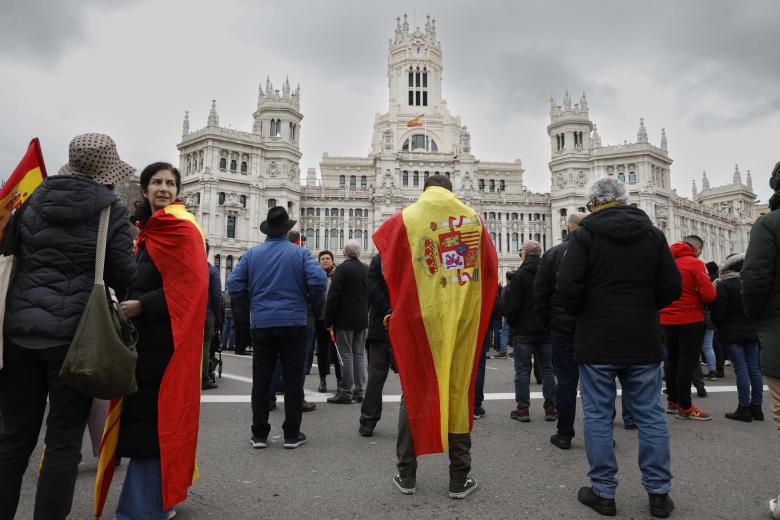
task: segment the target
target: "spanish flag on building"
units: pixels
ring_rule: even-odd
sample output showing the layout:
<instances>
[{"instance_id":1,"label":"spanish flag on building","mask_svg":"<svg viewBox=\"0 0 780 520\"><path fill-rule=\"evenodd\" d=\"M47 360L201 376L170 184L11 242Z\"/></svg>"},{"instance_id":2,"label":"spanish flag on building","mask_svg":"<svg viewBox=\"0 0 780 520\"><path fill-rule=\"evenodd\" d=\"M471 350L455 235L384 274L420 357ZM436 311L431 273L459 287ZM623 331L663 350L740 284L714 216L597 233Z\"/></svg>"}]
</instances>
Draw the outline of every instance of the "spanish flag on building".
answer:
<instances>
[{"instance_id":1,"label":"spanish flag on building","mask_svg":"<svg viewBox=\"0 0 780 520\"><path fill-rule=\"evenodd\" d=\"M0 190L0 239L4 233L12 212L22 205L46 176L46 171L38 138L32 139L24 156L14 171Z\"/></svg>"},{"instance_id":2,"label":"spanish flag on building","mask_svg":"<svg viewBox=\"0 0 780 520\"><path fill-rule=\"evenodd\" d=\"M158 433L162 479L163 510L167 510L186 499L189 486L197 480L196 455L200 403L201 361L209 279L203 233L194 216L187 211L181 202L176 202L155 212L142 229L136 241L136 248L146 247L163 280L163 288L171 321L174 352L165 370L159 392L158 403ZM101 443L94 497L94 515L101 517L114 472L116 451L120 433L122 399L111 401Z\"/></svg>"},{"instance_id":3,"label":"spanish flag on building","mask_svg":"<svg viewBox=\"0 0 780 520\"><path fill-rule=\"evenodd\" d=\"M383 271L389 293L392 310L388 331L399 372L416 454L436 453L448 450L448 433L470 433L473 422L474 385L479 356L497 291L497 257L493 244L479 215L459 200L453 192L441 187L429 187L415 203L388 219L372 237L382 257Z\"/></svg>"},{"instance_id":4,"label":"spanish flag on building","mask_svg":"<svg viewBox=\"0 0 780 520\"><path fill-rule=\"evenodd\" d=\"M423 126L424 120L424 114L421 114L413 118L408 121L406 126L410 128Z\"/></svg>"}]
</instances>

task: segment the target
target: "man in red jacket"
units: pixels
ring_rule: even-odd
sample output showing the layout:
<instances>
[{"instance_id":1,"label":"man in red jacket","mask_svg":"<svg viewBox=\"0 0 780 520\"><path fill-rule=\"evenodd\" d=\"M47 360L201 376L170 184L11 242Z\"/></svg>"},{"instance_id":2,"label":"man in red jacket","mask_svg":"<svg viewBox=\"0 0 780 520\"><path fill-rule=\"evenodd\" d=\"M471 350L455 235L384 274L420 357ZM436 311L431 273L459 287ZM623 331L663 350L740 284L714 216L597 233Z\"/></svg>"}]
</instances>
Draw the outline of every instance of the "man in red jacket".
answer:
<instances>
[{"instance_id":1,"label":"man in red jacket","mask_svg":"<svg viewBox=\"0 0 780 520\"><path fill-rule=\"evenodd\" d=\"M711 420L711 415L691 404L691 386L694 372L698 362L705 330L704 315L704 305L714 300L717 293L710 280L704 263L698 259L703 249L703 241L699 236L691 235L669 246L682 278L682 292L681 297L660 311L660 321L664 328L668 352L667 388L668 396L668 406L667 413L676 414L678 419Z\"/></svg>"}]
</instances>

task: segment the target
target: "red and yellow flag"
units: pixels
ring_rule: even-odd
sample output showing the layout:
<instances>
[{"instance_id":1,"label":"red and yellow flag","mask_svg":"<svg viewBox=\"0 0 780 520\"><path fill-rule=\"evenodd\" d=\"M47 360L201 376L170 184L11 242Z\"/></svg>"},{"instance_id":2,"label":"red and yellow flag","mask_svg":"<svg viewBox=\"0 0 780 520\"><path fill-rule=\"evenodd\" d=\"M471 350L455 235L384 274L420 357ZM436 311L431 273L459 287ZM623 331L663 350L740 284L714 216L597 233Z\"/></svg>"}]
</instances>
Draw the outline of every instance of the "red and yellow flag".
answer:
<instances>
[{"instance_id":1,"label":"red and yellow flag","mask_svg":"<svg viewBox=\"0 0 780 520\"><path fill-rule=\"evenodd\" d=\"M153 214L138 236L136 247L145 245L155 266L161 274L166 301L171 320L174 351L163 376L158 399L158 434L162 480L163 510L168 509L185 500L189 487L197 478L195 459L197 443L200 400L202 350L209 280L203 233L194 216L187 211L181 202L175 202ZM115 400L111 405L104 430L95 489L94 510L96 518L101 516L111 479L119 432L121 405Z\"/></svg>"},{"instance_id":2,"label":"red and yellow flag","mask_svg":"<svg viewBox=\"0 0 780 520\"><path fill-rule=\"evenodd\" d=\"M24 156L0 191L0 238L2 238L7 224L13 211L21 206L46 176L46 171L38 138L32 139Z\"/></svg>"},{"instance_id":3,"label":"red and yellow flag","mask_svg":"<svg viewBox=\"0 0 780 520\"><path fill-rule=\"evenodd\" d=\"M408 121L406 126L411 128L414 127L418 127L423 126L423 124L424 114L421 114Z\"/></svg>"},{"instance_id":4,"label":"red and yellow flag","mask_svg":"<svg viewBox=\"0 0 780 520\"><path fill-rule=\"evenodd\" d=\"M373 239L382 257L383 271L389 293L392 310L388 332L399 372L416 454L436 453L448 450L448 433L470 433L473 423L474 385L480 350L488 326L497 288L497 258L493 244L479 215L463 203L450 191L440 187L430 187L420 197L417 202L391 217L374 234Z\"/></svg>"}]
</instances>

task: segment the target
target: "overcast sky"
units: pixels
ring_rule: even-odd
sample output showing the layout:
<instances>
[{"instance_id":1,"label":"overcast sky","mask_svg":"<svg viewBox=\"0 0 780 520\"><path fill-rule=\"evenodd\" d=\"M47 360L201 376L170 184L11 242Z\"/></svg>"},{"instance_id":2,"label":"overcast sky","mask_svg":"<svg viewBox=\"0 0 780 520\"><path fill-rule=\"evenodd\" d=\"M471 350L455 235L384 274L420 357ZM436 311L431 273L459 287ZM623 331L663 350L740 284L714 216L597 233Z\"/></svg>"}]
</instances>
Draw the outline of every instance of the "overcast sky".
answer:
<instances>
[{"instance_id":1,"label":"overcast sky","mask_svg":"<svg viewBox=\"0 0 780 520\"><path fill-rule=\"evenodd\" d=\"M211 99L216 99L221 125L250 131L258 86L269 74L277 89L288 74L292 85L301 84L303 114L301 170L318 165L322 153L365 156L370 148L374 113L387 111L386 45L394 30L395 17L406 12L422 27L427 13L435 17L444 55L444 96L453 115L460 115L470 130L474 155L483 160L523 160L526 183L533 191L549 191L549 142L546 134L550 93L559 101L566 87L576 100L584 89L604 145L635 141L640 117L644 117L651 143L659 145L661 128L666 127L672 164L672 185L688 197L692 178L701 190L701 171L706 170L713 186L731 182L735 162L744 174L752 169L755 190L762 200L769 198L768 175L780 155L780 61L776 38L780 3L772 0L743 2L666 0L650 2L559 0L555 2L473 1L386 2L359 0L299 0L295 2L164 0L4 0L0 22L0 179L12 172L31 137L39 136L50 175L67 161L67 146L71 136L90 131L108 133L117 141L121 157L138 168L157 160L176 162L184 110L190 110L191 130L205 126Z\"/></svg>"}]
</instances>

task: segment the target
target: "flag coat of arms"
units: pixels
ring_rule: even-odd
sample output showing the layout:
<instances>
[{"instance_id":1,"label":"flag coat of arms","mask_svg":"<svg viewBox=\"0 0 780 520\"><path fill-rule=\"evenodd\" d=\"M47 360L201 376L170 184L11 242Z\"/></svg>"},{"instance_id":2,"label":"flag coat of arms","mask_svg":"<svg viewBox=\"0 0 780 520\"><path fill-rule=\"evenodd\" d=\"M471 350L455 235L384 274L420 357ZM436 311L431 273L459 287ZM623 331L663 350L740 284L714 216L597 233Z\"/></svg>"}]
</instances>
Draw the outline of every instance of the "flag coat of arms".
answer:
<instances>
[{"instance_id":1,"label":"flag coat of arms","mask_svg":"<svg viewBox=\"0 0 780 520\"><path fill-rule=\"evenodd\" d=\"M38 138L33 138L29 144L27 151L14 171L0 190L0 239L4 235L5 229L14 210L19 208L46 176L46 171Z\"/></svg>"},{"instance_id":2,"label":"flag coat of arms","mask_svg":"<svg viewBox=\"0 0 780 520\"><path fill-rule=\"evenodd\" d=\"M469 433L473 425L474 384L482 345L497 291L497 259L495 249L482 220L476 212L461 202L453 192L441 187L428 187L416 202L388 219L374 234L373 239L382 257L383 273L388 289L392 310L388 332L399 372L416 455L447 451L449 434Z\"/></svg>"}]
</instances>

